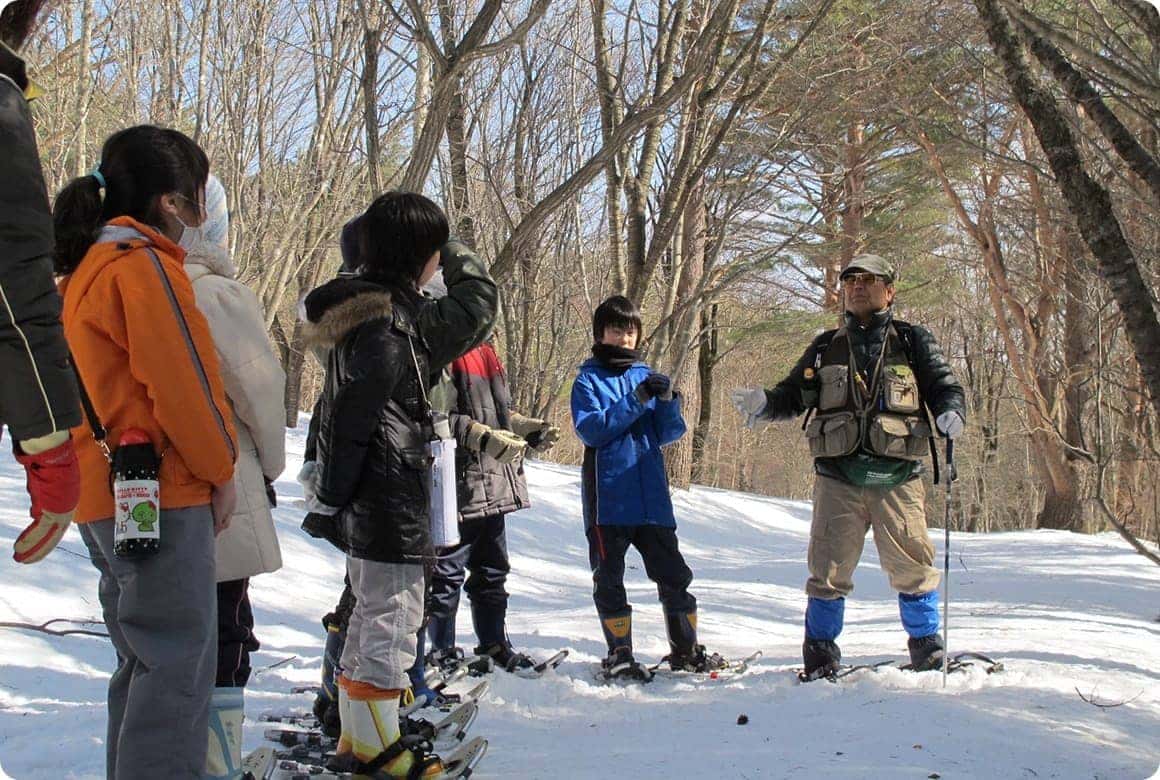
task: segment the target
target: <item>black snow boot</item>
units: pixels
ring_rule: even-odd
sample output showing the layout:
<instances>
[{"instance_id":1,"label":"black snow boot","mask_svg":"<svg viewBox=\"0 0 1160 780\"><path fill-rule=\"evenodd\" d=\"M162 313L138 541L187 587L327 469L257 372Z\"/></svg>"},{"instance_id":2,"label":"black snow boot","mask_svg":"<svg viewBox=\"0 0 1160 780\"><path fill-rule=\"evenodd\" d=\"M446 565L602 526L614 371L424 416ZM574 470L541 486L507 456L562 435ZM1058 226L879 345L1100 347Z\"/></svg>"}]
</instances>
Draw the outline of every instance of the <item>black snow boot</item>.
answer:
<instances>
[{"instance_id":1,"label":"black snow boot","mask_svg":"<svg viewBox=\"0 0 1160 780\"><path fill-rule=\"evenodd\" d=\"M665 617L670 649L670 654L666 657L673 671L683 671L706 672L721 669L727 667L727 662L717 653L707 654L704 645L697 644L697 612L693 611L685 613L666 613Z\"/></svg>"},{"instance_id":2,"label":"black snow boot","mask_svg":"<svg viewBox=\"0 0 1160 780\"><path fill-rule=\"evenodd\" d=\"M807 637L803 644L803 655L804 669L801 675L802 679L808 681L831 676L840 670L841 653L840 649L834 640L811 639Z\"/></svg>"},{"instance_id":3,"label":"black snow boot","mask_svg":"<svg viewBox=\"0 0 1160 780\"><path fill-rule=\"evenodd\" d=\"M609 651L610 658L618 649L626 648L630 657L632 653L632 609L629 607L622 612L599 615L603 632Z\"/></svg>"},{"instance_id":4,"label":"black snow boot","mask_svg":"<svg viewBox=\"0 0 1160 780\"><path fill-rule=\"evenodd\" d=\"M621 646L609 651L608 655L601 663L602 668L608 679L631 680L646 682L652 679L653 673L646 667L635 660L631 648L627 646Z\"/></svg>"},{"instance_id":5,"label":"black snow boot","mask_svg":"<svg viewBox=\"0 0 1160 780\"><path fill-rule=\"evenodd\" d=\"M506 633L506 605L501 604L477 603L473 601L471 607L473 624L479 643L474 652L478 656L491 658L498 667L509 672L514 672L535 667L535 662L525 654L514 651Z\"/></svg>"},{"instance_id":6,"label":"black snow boot","mask_svg":"<svg viewBox=\"0 0 1160 780\"><path fill-rule=\"evenodd\" d=\"M492 658L496 666L509 672L517 673L521 670L532 669L535 665L535 661L525 654L516 652L508 642L498 642L487 647L477 646L474 651L477 656L486 656Z\"/></svg>"},{"instance_id":7,"label":"black snow boot","mask_svg":"<svg viewBox=\"0 0 1160 780\"><path fill-rule=\"evenodd\" d=\"M347 630L324 618L324 626L328 632L324 651L321 674L321 685L312 708L321 725L321 730L328 736L337 738L340 730L340 720L337 682L339 663L345 644Z\"/></svg>"},{"instance_id":8,"label":"black snow boot","mask_svg":"<svg viewBox=\"0 0 1160 780\"><path fill-rule=\"evenodd\" d=\"M917 638L911 636L908 640L908 647L911 660L911 668L915 671L928 671L941 669L945 660L945 651L941 638L937 633Z\"/></svg>"}]
</instances>

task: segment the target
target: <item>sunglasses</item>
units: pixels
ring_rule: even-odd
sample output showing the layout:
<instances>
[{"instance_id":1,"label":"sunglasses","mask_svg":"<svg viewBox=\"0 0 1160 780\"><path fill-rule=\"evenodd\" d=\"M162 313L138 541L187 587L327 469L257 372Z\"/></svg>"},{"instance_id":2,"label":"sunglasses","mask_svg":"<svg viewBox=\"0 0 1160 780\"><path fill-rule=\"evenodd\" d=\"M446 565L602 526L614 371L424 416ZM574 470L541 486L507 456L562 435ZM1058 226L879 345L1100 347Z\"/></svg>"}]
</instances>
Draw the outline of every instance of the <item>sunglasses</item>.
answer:
<instances>
[{"instance_id":1,"label":"sunglasses","mask_svg":"<svg viewBox=\"0 0 1160 780\"><path fill-rule=\"evenodd\" d=\"M852 287L857 285L872 286L879 281L885 281L881 276L871 273L852 273L841 277L840 281L843 286Z\"/></svg>"}]
</instances>

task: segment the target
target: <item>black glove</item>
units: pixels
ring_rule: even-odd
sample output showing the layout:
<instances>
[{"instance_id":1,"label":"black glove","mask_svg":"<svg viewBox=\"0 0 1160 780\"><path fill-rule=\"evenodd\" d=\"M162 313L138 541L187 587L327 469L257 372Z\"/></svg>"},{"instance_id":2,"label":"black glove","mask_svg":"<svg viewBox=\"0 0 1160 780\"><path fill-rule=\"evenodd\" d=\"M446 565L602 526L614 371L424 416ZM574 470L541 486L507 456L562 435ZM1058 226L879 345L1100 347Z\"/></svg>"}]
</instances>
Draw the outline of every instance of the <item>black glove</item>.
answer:
<instances>
[{"instance_id":1,"label":"black glove","mask_svg":"<svg viewBox=\"0 0 1160 780\"><path fill-rule=\"evenodd\" d=\"M656 397L662 400L672 400L672 394L671 381L668 376L652 371L635 389L635 393L639 401L643 404L647 403L651 398Z\"/></svg>"},{"instance_id":2,"label":"black glove","mask_svg":"<svg viewBox=\"0 0 1160 780\"><path fill-rule=\"evenodd\" d=\"M649 374L642 384L650 397L671 397L671 381L669 377L663 374L654 372Z\"/></svg>"},{"instance_id":3,"label":"black glove","mask_svg":"<svg viewBox=\"0 0 1160 780\"><path fill-rule=\"evenodd\" d=\"M269 505L272 509L277 507L277 495L272 481L264 477L266 494L268 499Z\"/></svg>"}]
</instances>

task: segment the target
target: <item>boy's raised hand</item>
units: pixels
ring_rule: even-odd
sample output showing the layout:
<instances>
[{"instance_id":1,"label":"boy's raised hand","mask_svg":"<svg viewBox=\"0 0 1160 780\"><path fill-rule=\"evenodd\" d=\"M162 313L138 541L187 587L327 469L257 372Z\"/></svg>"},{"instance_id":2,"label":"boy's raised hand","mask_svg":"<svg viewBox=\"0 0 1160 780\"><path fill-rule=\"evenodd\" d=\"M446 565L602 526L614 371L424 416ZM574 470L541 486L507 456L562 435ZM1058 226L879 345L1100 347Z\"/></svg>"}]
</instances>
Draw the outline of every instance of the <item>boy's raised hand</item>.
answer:
<instances>
[{"instance_id":1,"label":"boy's raised hand","mask_svg":"<svg viewBox=\"0 0 1160 780\"><path fill-rule=\"evenodd\" d=\"M664 400L671 400L673 396L671 379L666 375L656 372L652 372L637 387L636 392L639 400L643 403L654 397Z\"/></svg>"}]
</instances>

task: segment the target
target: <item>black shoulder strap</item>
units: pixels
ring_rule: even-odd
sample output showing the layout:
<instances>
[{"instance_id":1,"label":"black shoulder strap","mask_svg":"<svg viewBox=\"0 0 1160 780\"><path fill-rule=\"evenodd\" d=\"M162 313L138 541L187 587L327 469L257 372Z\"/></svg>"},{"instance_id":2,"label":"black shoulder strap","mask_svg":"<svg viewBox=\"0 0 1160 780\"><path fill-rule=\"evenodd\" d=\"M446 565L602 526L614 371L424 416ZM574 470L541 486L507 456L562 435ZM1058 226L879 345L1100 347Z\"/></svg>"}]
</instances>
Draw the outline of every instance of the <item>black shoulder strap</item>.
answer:
<instances>
[{"instance_id":1,"label":"black shoulder strap","mask_svg":"<svg viewBox=\"0 0 1160 780\"><path fill-rule=\"evenodd\" d=\"M892 324L902 344L908 363L913 368L914 364L913 341L913 328L910 323L899 320L893 320ZM931 455L932 459L933 483L937 485L940 480L940 474L939 457L933 434L929 441ZM921 408L925 422L934 434L935 429L925 402L920 393Z\"/></svg>"},{"instance_id":2,"label":"black shoulder strap","mask_svg":"<svg viewBox=\"0 0 1160 780\"><path fill-rule=\"evenodd\" d=\"M815 350L814 362L812 368L815 375L821 365L822 360L824 356L828 351L832 343L834 338L842 329L842 328L825 331L817 337L813 343ZM807 408L801 426L802 431L805 431L812 417L817 410L817 402Z\"/></svg>"},{"instance_id":3,"label":"black shoulder strap","mask_svg":"<svg viewBox=\"0 0 1160 780\"><path fill-rule=\"evenodd\" d=\"M908 361L913 366L913 329L910 323L894 319L892 323L899 337Z\"/></svg>"},{"instance_id":4,"label":"black shoulder strap","mask_svg":"<svg viewBox=\"0 0 1160 780\"><path fill-rule=\"evenodd\" d=\"M237 444L231 436L226 422L214 399L208 373L196 346L188 323L171 282L157 253L151 247L145 247L150 257L155 270L163 284L168 301L179 326L191 362L197 374L203 394L217 424L218 430L225 440L234 462L238 459Z\"/></svg>"},{"instance_id":5,"label":"black shoulder strap","mask_svg":"<svg viewBox=\"0 0 1160 780\"><path fill-rule=\"evenodd\" d=\"M107 460L112 464L112 454L107 442L107 431L96 412L79 371L76 361L70 353L69 357L77 382L80 398L85 415L95 441Z\"/></svg>"}]
</instances>

